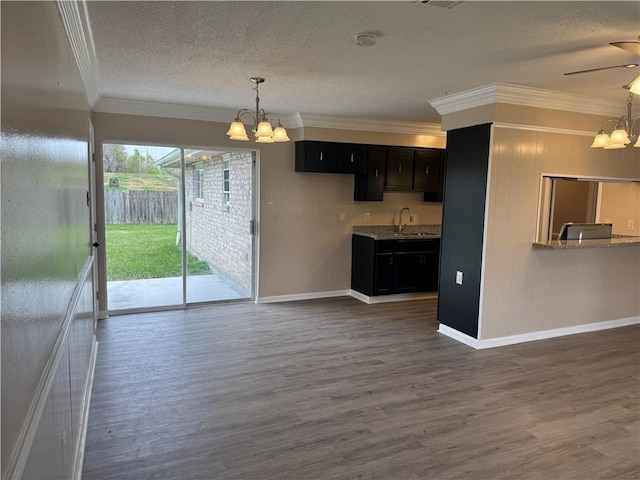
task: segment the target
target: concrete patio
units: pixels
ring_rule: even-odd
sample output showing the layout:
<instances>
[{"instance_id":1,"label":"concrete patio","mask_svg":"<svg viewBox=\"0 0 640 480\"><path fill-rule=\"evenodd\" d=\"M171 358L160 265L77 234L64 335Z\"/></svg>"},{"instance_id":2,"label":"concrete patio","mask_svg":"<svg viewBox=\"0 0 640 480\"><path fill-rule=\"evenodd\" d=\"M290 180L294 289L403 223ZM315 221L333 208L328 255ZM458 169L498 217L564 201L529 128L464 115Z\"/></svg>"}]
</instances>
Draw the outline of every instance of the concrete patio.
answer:
<instances>
[{"instance_id":1,"label":"concrete patio","mask_svg":"<svg viewBox=\"0 0 640 480\"><path fill-rule=\"evenodd\" d=\"M182 305L182 277L161 278L117 281L107 281L108 312L124 311L134 309ZM187 304L242 299L249 299L251 294L235 281L219 273L207 275L196 275L187 277Z\"/></svg>"}]
</instances>

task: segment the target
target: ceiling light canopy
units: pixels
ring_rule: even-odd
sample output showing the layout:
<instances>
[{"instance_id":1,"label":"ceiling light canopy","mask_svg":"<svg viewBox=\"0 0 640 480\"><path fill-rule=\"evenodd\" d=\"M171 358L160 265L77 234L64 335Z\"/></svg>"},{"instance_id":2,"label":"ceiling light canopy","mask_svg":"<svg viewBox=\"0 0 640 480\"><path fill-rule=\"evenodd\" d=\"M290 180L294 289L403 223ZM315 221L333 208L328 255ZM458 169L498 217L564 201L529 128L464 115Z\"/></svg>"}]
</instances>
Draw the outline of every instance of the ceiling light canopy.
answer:
<instances>
[{"instance_id":1,"label":"ceiling light canopy","mask_svg":"<svg viewBox=\"0 0 640 480\"><path fill-rule=\"evenodd\" d=\"M603 123L599 132L594 138L591 148L617 149L621 149L635 141L634 147L640 147L640 134L634 134L633 129L637 122L640 126L640 117L633 120L631 116L633 94L629 94L627 101L628 114L617 119L611 119L607 120ZM610 135L604 130L604 126L611 122L615 122L615 127ZM640 82L635 82L640 88Z\"/></svg>"},{"instance_id":2,"label":"ceiling light canopy","mask_svg":"<svg viewBox=\"0 0 640 480\"><path fill-rule=\"evenodd\" d=\"M290 141L285 128L282 125L279 116L274 113L268 112L260 108L259 88L259 84L263 83L266 79L258 77L254 77L250 79L255 85L256 97L256 103L255 112L248 109L243 109L239 110L234 121L231 124L227 133L231 140L249 141L245 127L240 118L249 114L253 123L252 131L255 135L256 139L256 143L264 143L285 142ZM267 119L267 116L275 116L278 122L275 130Z\"/></svg>"}]
</instances>

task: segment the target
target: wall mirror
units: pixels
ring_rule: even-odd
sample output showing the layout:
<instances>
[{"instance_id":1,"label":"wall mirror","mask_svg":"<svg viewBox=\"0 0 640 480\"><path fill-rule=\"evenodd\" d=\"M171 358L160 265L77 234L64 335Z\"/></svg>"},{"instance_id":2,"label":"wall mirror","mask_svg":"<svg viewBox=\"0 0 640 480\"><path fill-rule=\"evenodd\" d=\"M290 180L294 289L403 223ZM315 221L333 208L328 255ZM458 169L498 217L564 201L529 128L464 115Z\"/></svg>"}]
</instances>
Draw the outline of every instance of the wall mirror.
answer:
<instances>
[{"instance_id":1,"label":"wall mirror","mask_svg":"<svg viewBox=\"0 0 640 480\"><path fill-rule=\"evenodd\" d=\"M640 236L640 179L604 179L589 177L575 177L543 175L541 183L537 235L537 242L545 242L557 239L562 225L566 223L609 223L613 225L612 231L614 235Z\"/></svg>"}]
</instances>

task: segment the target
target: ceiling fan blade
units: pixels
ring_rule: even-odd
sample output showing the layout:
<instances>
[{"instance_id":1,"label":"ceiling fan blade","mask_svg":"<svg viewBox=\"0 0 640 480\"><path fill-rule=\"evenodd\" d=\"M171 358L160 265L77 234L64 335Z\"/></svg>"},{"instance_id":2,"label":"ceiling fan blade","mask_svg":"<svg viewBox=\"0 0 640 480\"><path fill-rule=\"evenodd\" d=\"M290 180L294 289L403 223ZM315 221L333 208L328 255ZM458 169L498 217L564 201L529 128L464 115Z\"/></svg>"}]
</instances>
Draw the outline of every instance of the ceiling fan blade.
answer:
<instances>
[{"instance_id":1,"label":"ceiling fan blade","mask_svg":"<svg viewBox=\"0 0 640 480\"><path fill-rule=\"evenodd\" d=\"M635 68L640 66L640 64L632 63L630 64L625 64L610 66L596 68L583 70L564 73L565 76L569 75L573 75L592 72L609 69L620 68Z\"/></svg>"},{"instance_id":2,"label":"ceiling fan blade","mask_svg":"<svg viewBox=\"0 0 640 480\"><path fill-rule=\"evenodd\" d=\"M633 83L637 81L640 81L640 75L638 75L627 84L622 87L623 88L629 90L630 90Z\"/></svg>"},{"instance_id":3,"label":"ceiling fan blade","mask_svg":"<svg viewBox=\"0 0 640 480\"><path fill-rule=\"evenodd\" d=\"M610 45L623 49L640 57L640 41L624 41L622 42L610 42Z\"/></svg>"}]
</instances>

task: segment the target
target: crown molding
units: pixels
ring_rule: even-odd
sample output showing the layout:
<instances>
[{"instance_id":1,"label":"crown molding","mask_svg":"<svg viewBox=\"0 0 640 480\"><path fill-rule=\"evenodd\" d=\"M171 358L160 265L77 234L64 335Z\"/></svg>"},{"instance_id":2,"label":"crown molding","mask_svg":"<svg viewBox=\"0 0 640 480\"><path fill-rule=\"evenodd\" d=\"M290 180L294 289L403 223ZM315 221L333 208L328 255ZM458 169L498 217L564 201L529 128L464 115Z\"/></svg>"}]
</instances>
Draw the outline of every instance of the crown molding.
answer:
<instances>
[{"instance_id":1,"label":"crown molding","mask_svg":"<svg viewBox=\"0 0 640 480\"><path fill-rule=\"evenodd\" d=\"M124 99L105 97L101 97L92 110L96 112L171 118L206 121L226 123L231 123L237 114L237 110L220 109L208 107L136 100Z\"/></svg>"},{"instance_id":2,"label":"crown molding","mask_svg":"<svg viewBox=\"0 0 640 480\"><path fill-rule=\"evenodd\" d=\"M446 136L446 132L442 131L440 124L424 123L413 123L342 117L322 116L306 114L299 114L301 126L308 127L325 128L364 131L387 133L392 133L416 135Z\"/></svg>"},{"instance_id":3,"label":"crown molding","mask_svg":"<svg viewBox=\"0 0 640 480\"><path fill-rule=\"evenodd\" d=\"M547 90L511 84L495 83L442 97L429 101L431 105L442 115L453 113L481 106L499 103L541 108L588 114L608 116L619 116L624 109L624 103L594 98L570 93Z\"/></svg>"},{"instance_id":4,"label":"crown molding","mask_svg":"<svg viewBox=\"0 0 640 480\"><path fill-rule=\"evenodd\" d=\"M90 107L94 106L99 98L98 78L99 78L97 70L98 66L94 42L89 20L87 14L86 5L84 0L79 2L73 1L57 0L56 3L62 19L63 25L67 35L71 49L75 59L83 82Z\"/></svg>"},{"instance_id":5,"label":"crown molding","mask_svg":"<svg viewBox=\"0 0 640 480\"><path fill-rule=\"evenodd\" d=\"M549 133L593 137L594 135L593 131L587 131L568 129L552 127L547 127L531 125L494 122L494 127L503 128Z\"/></svg>"},{"instance_id":6,"label":"crown molding","mask_svg":"<svg viewBox=\"0 0 640 480\"><path fill-rule=\"evenodd\" d=\"M220 109L208 107L112 98L102 97L93 108L94 112L136 115L230 123L236 116L238 110ZM446 133L442 131L439 124L419 123L408 123L324 116L295 113L290 115L280 115L283 124L288 128L310 127L392 133L419 135L446 136Z\"/></svg>"}]
</instances>

